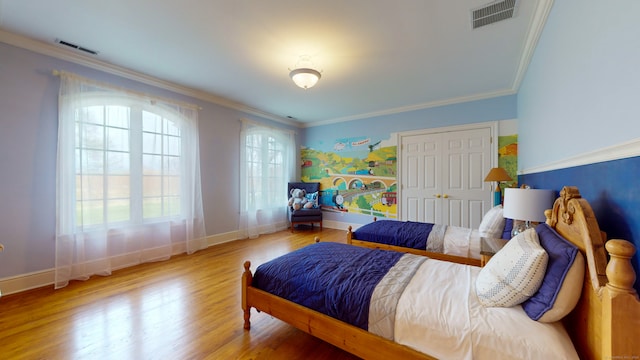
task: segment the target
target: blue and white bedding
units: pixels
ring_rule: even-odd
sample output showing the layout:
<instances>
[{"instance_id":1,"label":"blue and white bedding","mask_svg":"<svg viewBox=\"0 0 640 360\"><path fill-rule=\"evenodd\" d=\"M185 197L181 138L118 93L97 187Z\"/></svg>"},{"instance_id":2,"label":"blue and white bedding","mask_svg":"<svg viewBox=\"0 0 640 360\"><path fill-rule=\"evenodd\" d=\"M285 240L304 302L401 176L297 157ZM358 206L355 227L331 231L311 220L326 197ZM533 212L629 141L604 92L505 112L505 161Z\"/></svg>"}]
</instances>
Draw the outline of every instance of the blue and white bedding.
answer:
<instances>
[{"instance_id":1,"label":"blue and white bedding","mask_svg":"<svg viewBox=\"0 0 640 360\"><path fill-rule=\"evenodd\" d=\"M428 251L471 258L480 259L480 242L481 234L478 230L459 227L419 222L386 220L379 220L362 226L353 232L353 238L358 240Z\"/></svg>"},{"instance_id":2,"label":"blue and white bedding","mask_svg":"<svg viewBox=\"0 0 640 360\"><path fill-rule=\"evenodd\" d=\"M252 285L273 294L335 318L367 330L369 325L371 300L377 285L385 289L385 294L388 295L388 289L395 288L398 293L404 289L396 283L407 282L413 272L406 269L415 268L427 258L415 256L405 258L402 253L361 248L337 243L316 243L259 266L255 272ZM391 269L397 276L382 280ZM374 307L381 307L374 299Z\"/></svg>"},{"instance_id":3,"label":"blue and white bedding","mask_svg":"<svg viewBox=\"0 0 640 360\"><path fill-rule=\"evenodd\" d=\"M459 227L407 221L380 220L362 226L353 233L353 239L375 243L391 245L395 246L476 259L480 259L480 237L511 239L513 220L504 218L502 205L496 205L485 214L477 230Z\"/></svg>"},{"instance_id":4,"label":"blue and white bedding","mask_svg":"<svg viewBox=\"0 0 640 360\"><path fill-rule=\"evenodd\" d=\"M475 281L480 271L479 267L446 262L415 255L357 247L339 243L317 243L293 252L259 266L254 275L252 286L326 314L437 358L474 359L552 358L577 359L577 354L561 322L543 323L531 320L519 305L508 308L488 308L481 305L475 294Z\"/></svg>"},{"instance_id":5,"label":"blue and white bedding","mask_svg":"<svg viewBox=\"0 0 640 360\"><path fill-rule=\"evenodd\" d=\"M354 232L354 236L359 240L374 242L384 244L411 248L416 249L426 249L429 236L436 224L409 221L379 220L362 226Z\"/></svg>"}]
</instances>

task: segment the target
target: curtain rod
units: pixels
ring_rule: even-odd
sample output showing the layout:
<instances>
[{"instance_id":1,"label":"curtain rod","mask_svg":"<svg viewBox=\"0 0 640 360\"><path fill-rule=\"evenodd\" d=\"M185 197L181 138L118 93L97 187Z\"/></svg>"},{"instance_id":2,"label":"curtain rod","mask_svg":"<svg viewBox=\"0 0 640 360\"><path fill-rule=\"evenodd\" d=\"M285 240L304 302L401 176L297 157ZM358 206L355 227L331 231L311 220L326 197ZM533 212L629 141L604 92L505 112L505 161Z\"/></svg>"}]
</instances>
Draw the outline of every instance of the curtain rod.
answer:
<instances>
[{"instance_id":1,"label":"curtain rod","mask_svg":"<svg viewBox=\"0 0 640 360\"><path fill-rule=\"evenodd\" d=\"M137 91L118 86L81 76L77 74L59 70L53 69L51 74L58 77L65 76L78 79L92 84L110 89L121 91L132 94L137 96L141 96L147 98L151 101L159 101L178 106L195 110L202 110L202 107L197 105L168 98L161 97L147 94L147 93Z\"/></svg>"}]
</instances>

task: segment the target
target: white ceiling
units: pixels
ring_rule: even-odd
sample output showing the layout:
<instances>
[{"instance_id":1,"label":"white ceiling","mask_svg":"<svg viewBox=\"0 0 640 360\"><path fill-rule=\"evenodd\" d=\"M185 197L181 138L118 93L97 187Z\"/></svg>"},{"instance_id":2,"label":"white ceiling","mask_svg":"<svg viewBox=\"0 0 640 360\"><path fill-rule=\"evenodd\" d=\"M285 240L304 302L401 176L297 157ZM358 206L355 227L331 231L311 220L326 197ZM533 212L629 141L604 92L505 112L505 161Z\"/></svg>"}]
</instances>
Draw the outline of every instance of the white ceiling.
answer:
<instances>
[{"instance_id":1,"label":"white ceiling","mask_svg":"<svg viewBox=\"0 0 640 360\"><path fill-rule=\"evenodd\" d=\"M245 0L0 0L0 30L58 47L54 40L61 39L99 52L93 59L204 93L239 108L247 108L284 122L290 122L289 115L300 126L316 125L515 93L522 77L553 0L520 0L514 18L472 30L470 10L492 2L488 0L329 0L321 1ZM322 71L322 77L314 88L306 90L296 87L287 74L304 54L310 56L316 68Z\"/></svg>"}]
</instances>

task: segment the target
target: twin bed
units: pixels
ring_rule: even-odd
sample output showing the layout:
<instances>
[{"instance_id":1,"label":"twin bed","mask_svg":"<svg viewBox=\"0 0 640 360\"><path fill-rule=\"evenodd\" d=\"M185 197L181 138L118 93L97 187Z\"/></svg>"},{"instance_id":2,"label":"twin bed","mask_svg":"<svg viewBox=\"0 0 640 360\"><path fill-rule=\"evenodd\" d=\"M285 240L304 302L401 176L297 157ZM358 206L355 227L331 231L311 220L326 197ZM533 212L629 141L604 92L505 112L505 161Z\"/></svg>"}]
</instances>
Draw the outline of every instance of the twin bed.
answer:
<instances>
[{"instance_id":1,"label":"twin bed","mask_svg":"<svg viewBox=\"0 0 640 360\"><path fill-rule=\"evenodd\" d=\"M504 290L491 285L492 272L515 254L527 263L531 257L527 246L518 245L525 239L513 238L484 268L404 253L332 243L316 243L259 266L254 276L247 261L242 279L242 303L246 329L250 328L251 307L267 313L355 355L367 359L492 358L637 358L640 354L640 345L637 340L640 326L640 303L633 287L635 274L629 260L635 251L632 244L623 240L609 240L606 245L611 259L608 265L604 239L589 205L574 188L564 187L540 232L540 243L547 246L542 252L550 254L557 252L553 244L566 242L559 256L548 256L548 263L533 262L533 269L547 268L539 290L526 302L510 306L487 304L487 296ZM568 253L573 254L564 271L557 272L557 258L566 258ZM555 294L543 291L550 282L556 289ZM540 307L537 302L551 302L550 307ZM548 243L549 236L556 240Z\"/></svg>"},{"instance_id":2,"label":"twin bed","mask_svg":"<svg viewBox=\"0 0 640 360\"><path fill-rule=\"evenodd\" d=\"M355 231L349 225L347 235L347 244L378 249L392 250L426 256L436 259L478 266L481 266L481 237L509 239L513 224L512 220L504 218L502 206L498 205L489 210L482 220L478 229L472 229L460 227L409 221L379 220L374 218L374 222L362 226Z\"/></svg>"}]
</instances>

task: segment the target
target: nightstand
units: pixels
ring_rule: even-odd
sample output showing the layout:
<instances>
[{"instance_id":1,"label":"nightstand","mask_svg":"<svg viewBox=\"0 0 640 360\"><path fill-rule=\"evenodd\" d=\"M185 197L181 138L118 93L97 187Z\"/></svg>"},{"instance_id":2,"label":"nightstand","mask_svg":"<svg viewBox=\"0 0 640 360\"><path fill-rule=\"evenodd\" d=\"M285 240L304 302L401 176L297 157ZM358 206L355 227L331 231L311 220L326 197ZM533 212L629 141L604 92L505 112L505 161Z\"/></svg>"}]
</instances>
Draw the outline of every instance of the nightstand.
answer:
<instances>
[{"instance_id":1,"label":"nightstand","mask_svg":"<svg viewBox=\"0 0 640 360\"><path fill-rule=\"evenodd\" d=\"M505 239L481 237L481 249L480 253L481 257L481 266L484 267L491 257L501 249L506 244L508 240Z\"/></svg>"}]
</instances>

